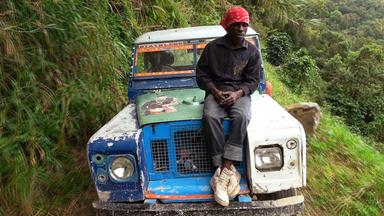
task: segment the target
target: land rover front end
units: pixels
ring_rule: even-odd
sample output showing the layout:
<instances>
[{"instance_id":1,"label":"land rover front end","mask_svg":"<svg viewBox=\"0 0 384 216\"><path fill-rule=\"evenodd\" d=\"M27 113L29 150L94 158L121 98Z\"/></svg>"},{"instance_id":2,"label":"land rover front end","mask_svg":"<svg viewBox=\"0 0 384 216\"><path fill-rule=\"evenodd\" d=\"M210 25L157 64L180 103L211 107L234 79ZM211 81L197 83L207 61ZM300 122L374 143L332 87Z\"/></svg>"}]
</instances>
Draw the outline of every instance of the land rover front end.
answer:
<instances>
[{"instance_id":1,"label":"land rover front end","mask_svg":"<svg viewBox=\"0 0 384 216\"><path fill-rule=\"evenodd\" d=\"M197 87L195 76L196 64L203 49L208 42L226 34L225 30L220 26L204 26L149 32L137 38L133 46L132 68L128 85L128 94L129 104L110 121L91 137L88 143L88 154L89 166L99 199L93 203L99 215L126 215L130 214L147 215L231 215L235 213L239 215L257 214L262 215L294 215L302 210L304 203L303 195L298 195L295 190L306 185L306 143L304 130L300 123L288 113L269 96L265 94L264 68L262 68L259 90L252 95L252 118L247 129L248 141L244 151L245 160L235 165L242 175L240 193L228 207L221 207L215 203L209 181L213 173L213 169L207 146L202 135L202 115L205 93ZM259 37L253 29L249 28L246 38L260 50ZM228 133L231 123L229 119L224 119L224 133Z\"/></svg>"}]
</instances>

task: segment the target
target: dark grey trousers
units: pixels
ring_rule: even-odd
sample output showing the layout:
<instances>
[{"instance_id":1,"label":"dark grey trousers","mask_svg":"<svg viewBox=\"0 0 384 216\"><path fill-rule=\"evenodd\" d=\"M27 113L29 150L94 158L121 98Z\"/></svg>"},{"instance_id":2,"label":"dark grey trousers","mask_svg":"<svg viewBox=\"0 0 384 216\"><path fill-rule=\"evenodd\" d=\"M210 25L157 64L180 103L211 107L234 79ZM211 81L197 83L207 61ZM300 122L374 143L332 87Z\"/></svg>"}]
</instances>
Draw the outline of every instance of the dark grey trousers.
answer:
<instances>
[{"instance_id":1,"label":"dark grey trousers","mask_svg":"<svg viewBox=\"0 0 384 216\"><path fill-rule=\"evenodd\" d=\"M250 96L243 96L236 101L234 105L228 108L224 108L219 105L210 93L206 98L204 103L203 124L204 136L212 157L214 167L218 167L222 165L223 158L234 161L243 161L243 146L247 133L247 127L251 116L250 107L251 101ZM225 136L223 126L223 120L227 115L231 121L231 127L227 139Z\"/></svg>"}]
</instances>

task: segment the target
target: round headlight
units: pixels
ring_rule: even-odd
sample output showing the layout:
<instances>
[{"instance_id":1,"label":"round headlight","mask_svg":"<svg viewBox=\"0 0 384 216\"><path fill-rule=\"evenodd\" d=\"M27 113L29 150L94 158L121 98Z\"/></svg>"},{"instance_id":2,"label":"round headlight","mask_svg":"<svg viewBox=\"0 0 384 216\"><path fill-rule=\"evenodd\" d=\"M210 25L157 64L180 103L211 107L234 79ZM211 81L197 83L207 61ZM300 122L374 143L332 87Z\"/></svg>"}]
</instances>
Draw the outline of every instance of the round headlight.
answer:
<instances>
[{"instance_id":1,"label":"round headlight","mask_svg":"<svg viewBox=\"0 0 384 216\"><path fill-rule=\"evenodd\" d=\"M134 174L134 167L133 163L127 158L125 157L118 157L114 159L110 165L110 173L112 177L116 180L125 180L130 177Z\"/></svg>"}]
</instances>

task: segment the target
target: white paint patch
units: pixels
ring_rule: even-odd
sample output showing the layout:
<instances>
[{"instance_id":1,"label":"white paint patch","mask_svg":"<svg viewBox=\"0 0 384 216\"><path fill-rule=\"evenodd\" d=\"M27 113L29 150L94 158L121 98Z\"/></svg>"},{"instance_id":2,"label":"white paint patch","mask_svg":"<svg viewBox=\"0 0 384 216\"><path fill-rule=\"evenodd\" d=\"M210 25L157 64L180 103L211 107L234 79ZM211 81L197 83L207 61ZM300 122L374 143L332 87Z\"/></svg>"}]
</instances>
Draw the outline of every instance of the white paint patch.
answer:
<instances>
[{"instance_id":1,"label":"white paint patch","mask_svg":"<svg viewBox=\"0 0 384 216\"><path fill-rule=\"evenodd\" d=\"M199 190L204 191L206 191L210 189L210 185L201 185L197 188L199 188Z\"/></svg>"},{"instance_id":2,"label":"white paint patch","mask_svg":"<svg viewBox=\"0 0 384 216\"><path fill-rule=\"evenodd\" d=\"M253 131L265 131L267 130L272 131L276 129L287 128L296 128L301 124L293 117L282 107L275 101L267 95L261 95L259 96L252 96L251 99L251 118L250 122L248 126L248 132Z\"/></svg>"},{"instance_id":3,"label":"white paint patch","mask_svg":"<svg viewBox=\"0 0 384 216\"><path fill-rule=\"evenodd\" d=\"M140 160L142 160L141 155L141 151L143 151L143 149L142 149L138 146L137 146L136 150L136 154L138 162L139 166L140 165L142 161ZM141 133L141 129L138 129L137 133L135 135L135 143L137 143L138 145L139 141Z\"/></svg>"},{"instance_id":4,"label":"white paint patch","mask_svg":"<svg viewBox=\"0 0 384 216\"><path fill-rule=\"evenodd\" d=\"M278 207L284 206L293 205L300 203L303 203L304 201L304 196L302 195L296 195L298 196L294 196L280 199L274 201L275 206Z\"/></svg>"},{"instance_id":5,"label":"white paint patch","mask_svg":"<svg viewBox=\"0 0 384 216\"><path fill-rule=\"evenodd\" d=\"M110 142L106 144L108 145L108 147L114 146L113 145L113 144L114 143Z\"/></svg>"},{"instance_id":6,"label":"white paint patch","mask_svg":"<svg viewBox=\"0 0 384 216\"><path fill-rule=\"evenodd\" d=\"M259 192L264 193L268 192L268 187L264 185L261 185L255 182L252 186L253 186L253 191L255 191Z\"/></svg>"},{"instance_id":7,"label":"white paint patch","mask_svg":"<svg viewBox=\"0 0 384 216\"><path fill-rule=\"evenodd\" d=\"M177 194L178 190L177 190L174 188L170 190L169 193L172 194Z\"/></svg>"},{"instance_id":8,"label":"white paint patch","mask_svg":"<svg viewBox=\"0 0 384 216\"><path fill-rule=\"evenodd\" d=\"M107 202L109 200L111 193L112 192L106 191L97 191L98 196L100 201Z\"/></svg>"},{"instance_id":9,"label":"white paint patch","mask_svg":"<svg viewBox=\"0 0 384 216\"><path fill-rule=\"evenodd\" d=\"M140 172L141 180L141 186L144 190L144 185L145 179L143 171Z\"/></svg>"},{"instance_id":10,"label":"white paint patch","mask_svg":"<svg viewBox=\"0 0 384 216\"><path fill-rule=\"evenodd\" d=\"M138 135L134 134L138 132L138 125L136 117L136 109L135 104L129 104L100 129L91 137L88 143L91 143L100 138L105 139L112 139L116 141L119 140L124 139L124 137L136 136ZM108 146L110 146L109 144L108 142Z\"/></svg>"},{"instance_id":11,"label":"white paint patch","mask_svg":"<svg viewBox=\"0 0 384 216\"><path fill-rule=\"evenodd\" d=\"M139 143L139 141L141 133L141 129L137 129L137 133L135 135L135 142L138 143ZM140 155L139 153L138 155Z\"/></svg>"},{"instance_id":12,"label":"white paint patch","mask_svg":"<svg viewBox=\"0 0 384 216\"><path fill-rule=\"evenodd\" d=\"M252 113L252 117L247 129L249 144L247 147L247 164L261 164L261 161L268 162L269 158L260 159L253 154L256 147L270 145L279 145L283 150L284 162L284 166L281 170L272 172L261 172L253 166L247 166L248 179L253 193L270 193L278 191L301 187L305 185L302 179L305 174L305 169L302 169L306 162L302 159L305 158L305 134L300 123L275 101L267 95L252 97L252 102L251 107ZM286 143L292 139L299 140L298 146L292 151L287 148ZM295 160L295 166L289 169L289 161Z\"/></svg>"}]
</instances>

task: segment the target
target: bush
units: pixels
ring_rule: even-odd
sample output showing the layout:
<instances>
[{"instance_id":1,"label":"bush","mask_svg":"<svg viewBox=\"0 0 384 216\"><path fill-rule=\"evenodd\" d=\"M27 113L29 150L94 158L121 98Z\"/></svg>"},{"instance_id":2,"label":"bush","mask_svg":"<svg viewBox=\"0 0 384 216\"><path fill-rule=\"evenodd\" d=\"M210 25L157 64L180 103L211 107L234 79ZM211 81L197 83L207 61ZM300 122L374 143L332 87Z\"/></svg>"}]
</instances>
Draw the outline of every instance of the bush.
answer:
<instances>
[{"instance_id":1,"label":"bush","mask_svg":"<svg viewBox=\"0 0 384 216\"><path fill-rule=\"evenodd\" d=\"M384 53L381 45L373 44L362 47L357 51L350 54L345 62L348 67L338 64L337 68L335 63L341 63L340 58L336 57L328 61L326 65L329 71L332 66L335 70L330 80L331 84L327 91L326 99L332 106L332 111L336 114L344 117L348 125L352 126L356 130L361 132L365 135L369 135L380 141L384 141L384 135L383 131L384 127L384 78L383 74L384 68Z\"/></svg>"},{"instance_id":2,"label":"bush","mask_svg":"<svg viewBox=\"0 0 384 216\"><path fill-rule=\"evenodd\" d=\"M302 49L292 54L287 58L286 62L280 70L280 75L284 83L296 93L300 94L305 93L309 95L314 97L318 101L322 99L325 85L325 82L321 78L319 74L319 69L316 65L316 61L309 55L305 49Z\"/></svg>"},{"instance_id":3,"label":"bush","mask_svg":"<svg viewBox=\"0 0 384 216\"><path fill-rule=\"evenodd\" d=\"M269 34L267 37L267 50L266 48L267 55L267 59L272 65L277 66L281 65L284 61L288 55L291 49L292 45L292 43L290 38L287 33L277 32L275 33Z\"/></svg>"}]
</instances>

